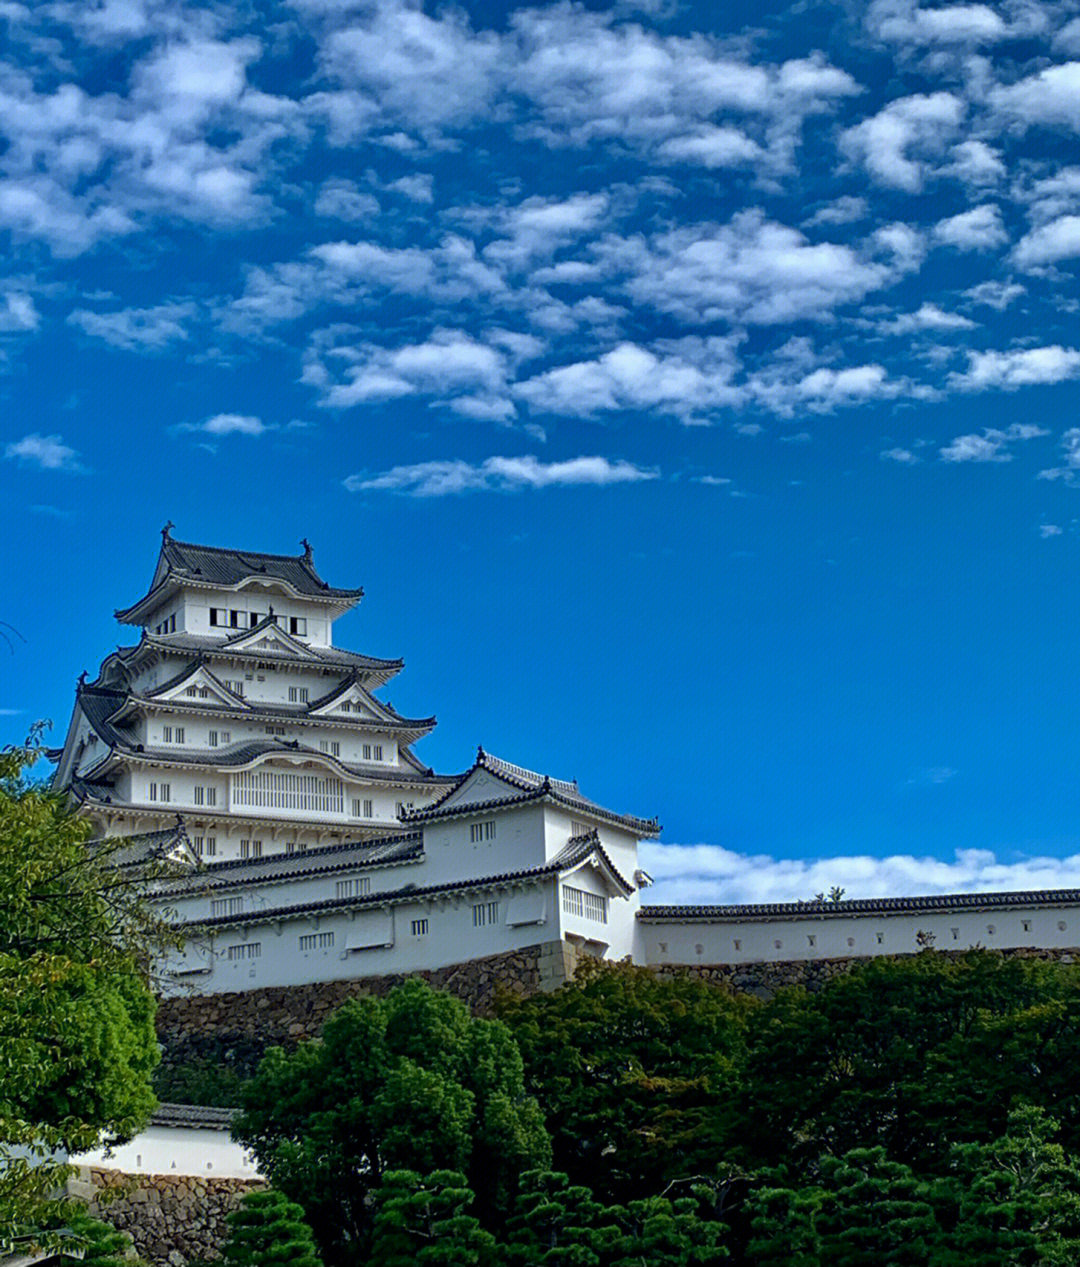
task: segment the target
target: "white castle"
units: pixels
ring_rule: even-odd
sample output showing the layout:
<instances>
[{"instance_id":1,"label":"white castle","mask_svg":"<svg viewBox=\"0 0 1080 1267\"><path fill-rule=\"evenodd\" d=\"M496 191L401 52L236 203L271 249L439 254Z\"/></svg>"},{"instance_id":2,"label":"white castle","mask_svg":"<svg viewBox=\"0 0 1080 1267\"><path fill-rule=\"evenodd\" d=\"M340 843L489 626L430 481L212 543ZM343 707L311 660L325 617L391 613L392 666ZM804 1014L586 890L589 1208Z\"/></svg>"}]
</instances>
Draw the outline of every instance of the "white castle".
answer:
<instances>
[{"instance_id":1,"label":"white castle","mask_svg":"<svg viewBox=\"0 0 1080 1267\"><path fill-rule=\"evenodd\" d=\"M294 557L177 542L167 525L149 591L115 617L142 630L137 642L106 656L94 681L82 679L54 778L103 837L125 836L124 859L166 853L189 864L187 875L160 888L156 897L189 932L186 949L163 967L173 989L205 994L432 969L531 947L571 944L587 954L650 964L722 965L913 952L921 945L1068 948L1080 945L1080 890L745 906L648 906L640 901L650 877L638 866L638 844L660 835L657 821L608 810L585 797L576 786L480 752L462 775L435 774L411 749L434 728L435 718L406 719L375 695L404 665L334 647L333 621L360 603L362 590L331 588L316 572L309 543Z\"/></svg>"}]
</instances>

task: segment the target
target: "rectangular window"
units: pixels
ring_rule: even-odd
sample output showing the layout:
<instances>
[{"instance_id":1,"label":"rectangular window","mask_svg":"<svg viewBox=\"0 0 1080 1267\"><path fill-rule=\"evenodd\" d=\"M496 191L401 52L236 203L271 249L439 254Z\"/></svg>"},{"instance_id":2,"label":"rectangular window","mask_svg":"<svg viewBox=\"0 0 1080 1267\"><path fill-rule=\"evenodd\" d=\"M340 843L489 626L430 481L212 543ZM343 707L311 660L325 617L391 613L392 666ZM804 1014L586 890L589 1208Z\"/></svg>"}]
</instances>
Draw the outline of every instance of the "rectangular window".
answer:
<instances>
[{"instance_id":1,"label":"rectangular window","mask_svg":"<svg viewBox=\"0 0 1080 1267\"><path fill-rule=\"evenodd\" d=\"M497 923L499 914L499 905L496 901L472 905L472 921L474 927L480 927Z\"/></svg>"},{"instance_id":2,"label":"rectangular window","mask_svg":"<svg viewBox=\"0 0 1080 1267\"><path fill-rule=\"evenodd\" d=\"M293 840L286 843L286 854L290 855L298 853L305 853L309 847L306 842Z\"/></svg>"},{"instance_id":3,"label":"rectangular window","mask_svg":"<svg viewBox=\"0 0 1080 1267\"><path fill-rule=\"evenodd\" d=\"M217 848L217 840L216 836L206 836L204 839L202 854L207 857L211 857L216 856Z\"/></svg>"},{"instance_id":4,"label":"rectangular window","mask_svg":"<svg viewBox=\"0 0 1080 1267\"><path fill-rule=\"evenodd\" d=\"M239 896L222 899L211 900L211 917L217 917L237 914L242 911L243 899Z\"/></svg>"},{"instance_id":5,"label":"rectangular window","mask_svg":"<svg viewBox=\"0 0 1080 1267\"><path fill-rule=\"evenodd\" d=\"M299 936L299 950L306 951L331 948L334 944L334 931L303 935Z\"/></svg>"},{"instance_id":6,"label":"rectangular window","mask_svg":"<svg viewBox=\"0 0 1080 1267\"><path fill-rule=\"evenodd\" d=\"M303 687L290 686L288 689L288 696L289 702L298 702L305 703L309 702L309 688Z\"/></svg>"},{"instance_id":7,"label":"rectangular window","mask_svg":"<svg viewBox=\"0 0 1080 1267\"><path fill-rule=\"evenodd\" d=\"M363 802L363 817L368 818L373 817L373 801L369 799L365 799Z\"/></svg>"},{"instance_id":8,"label":"rectangular window","mask_svg":"<svg viewBox=\"0 0 1080 1267\"><path fill-rule=\"evenodd\" d=\"M222 745L228 745L231 741L231 731L220 731L220 740Z\"/></svg>"},{"instance_id":9,"label":"rectangular window","mask_svg":"<svg viewBox=\"0 0 1080 1267\"><path fill-rule=\"evenodd\" d=\"M265 733L270 735L281 736L286 736L286 729L283 727L275 725L269 725L265 727Z\"/></svg>"},{"instance_id":10,"label":"rectangular window","mask_svg":"<svg viewBox=\"0 0 1080 1267\"><path fill-rule=\"evenodd\" d=\"M167 802L171 801L171 785L168 783L156 783L152 782L150 785L150 801L158 801Z\"/></svg>"},{"instance_id":11,"label":"rectangular window","mask_svg":"<svg viewBox=\"0 0 1080 1267\"><path fill-rule=\"evenodd\" d=\"M188 697L197 697L199 692L199 687L193 684L187 687L185 692Z\"/></svg>"},{"instance_id":12,"label":"rectangular window","mask_svg":"<svg viewBox=\"0 0 1080 1267\"><path fill-rule=\"evenodd\" d=\"M209 622L211 627L225 627L228 623L228 613L226 609L212 607L210 610L210 618Z\"/></svg>"},{"instance_id":13,"label":"rectangular window","mask_svg":"<svg viewBox=\"0 0 1080 1267\"><path fill-rule=\"evenodd\" d=\"M182 745L185 741L185 727L175 727L175 742Z\"/></svg>"},{"instance_id":14,"label":"rectangular window","mask_svg":"<svg viewBox=\"0 0 1080 1267\"><path fill-rule=\"evenodd\" d=\"M375 744L373 747L373 759L377 761L383 761L383 744Z\"/></svg>"},{"instance_id":15,"label":"rectangular window","mask_svg":"<svg viewBox=\"0 0 1080 1267\"><path fill-rule=\"evenodd\" d=\"M217 788L210 786L206 787L206 802L207 806L216 806L217 802Z\"/></svg>"},{"instance_id":16,"label":"rectangular window","mask_svg":"<svg viewBox=\"0 0 1080 1267\"><path fill-rule=\"evenodd\" d=\"M205 804L205 787L196 785L194 788L194 792L193 803L197 806L201 806Z\"/></svg>"},{"instance_id":17,"label":"rectangular window","mask_svg":"<svg viewBox=\"0 0 1080 1267\"><path fill-rule=\"evenodd\" d=\"M298 617L289 617L289 632L294 635L306 636L307 632L307 625L306 618Z\"/></svg>"},{"instance_id":18,"label":"rectangular window","mask_svg":"<svg viewBox=\"0 0 1080 1267\"><path fill-rule=\"evenodd\" d=\"M411 934L414 936L423 936L427 935L429 928L429 922L427 918L416 919L411 921Z\"/></svg>"},{"instance_id":19,"label":"rectangular window","mask_svg":"<svg viewBox=\"0 0 1080 1267\"><path fill-rule=\"evenodd\" d=\"M227 961L235 962L247 959L253 959L261 957L261 943L255 942L249 942L227 946Z\"/></svg>"},{"instance_id":20,"label":"rectangular window","mask_svg":"<svg viewBox=\"0 0 1080 1267\"><path fill-rule=\"evenodd\" d=\"M362 801L358 798L352 798L352 817L360 817L362 813Z\"/></svg>"},{"instance_id":21,"label":"rectangular window","mask_svg":"<svg viewBox=\"0 0 1080 1267\"><path fill-rule=\"evenodd\" d=\"M229 627L238 629L243 627L242 621L246 614L236 610L229 610Z\"/></svg>"},{"instance_id":22,"label":"rectangular window","mask_svg":"<svg viewBox=\"0 0 1080 1267\"><path fill-rule=\"evenodd\" d=\"M335 897L340 898L346 898L369 895L371 887L370 877L357 877L336 881L335 886Z\"/></svg>"},{"instance_id":23,"label":"rectangular window","mask_svg":"<svg viewBox=\"0 0 1080 1267\"><path fill-rule=\"evenodd\" d=\"M218 746L219 731L215 730L210 730L208 733L208 742L210 747L214 747Z\"/></svg>"},{"instance_id":24,"label":"rectangular window","mask_svg":"<svg viewBox=\"0 0 1080 1267\"><path fill-rule=\"evenodd\" d=\"M370 760L372 755L372 748L370 743L366 743L362 745L362 751L363 759Z\"/></svg>"},{"instance_id":25,"label":"rectangular window","mask_svg":"<svg viewBox=\"0 0 1080 1267\"><path fill-rule=\"evenodd\" d=\"M257 626L263 618L261 614L256 612L249 613L250 625L253 628Z\"/></svg>"},{"instance_id":26,"label":"rectangular window","mask_svg":"<svg viewBox=\"0 0 1080 1267\"><path fill-rule=\"evenodd\" d=\"M163 742L168 743L173 742L173 730L172 726L164 726L162 732Z\"/></svg>"},{"instance_id":27,"label":"rectangular window","mask_svg":"<svg viewBox=\"0 0 1080 1267\"><path fill-rule=\"evenodd\" d=\"M576 820L572 820L570 831L571 838L579 838L588 835L591 830L587 824Z\"/></svg>"},{"instance_id":28,"label":"rectangular window","mask_svg":"<svg viewBox=\"0 0 1080 1267\"><path fill-rule=\"evenodd\" d=\"M262 856L263 843L261 839L241 839L240 844L240 857L243 859L254 858L258 858Z\"/></svg>"},{"instance_id":29,"label":"rectangular window","mask_svg":"<svg viewBox=\"0 0 1080 1267\"><path fill-rule=\"evenodd\" d=\"M238 696L243 697L245 693L245 686L244 681L239 679L235 680L224 679L224 686Z\"/></svg>"},{"instance_id":30,"label":"rectangular window","mask_svg":"<svg viewBox=\"0 0 1080 1267\"><path fill-rule=\"evenodd\" d=\"M475 843L494 839L496 834L496 825L494 820L486 820L481 822L470 824L470 842Z\"/></svg>"},{"instance_id":31,"label":"rectangular window","mask_svg":"<svg viewBox=\"0 0 1080 1267\"><path fill-rule=\"evenodd\" d=\"M330 755L336 756L340 756L340 741L330 741Z\"/></svg>"},{"instance_id":32,"label":"rectangular window","mask_svg":"<svg viewBox=\"0 0 1080 1267\"><path fill-rule=\"evenodd\" d=\"M606 924L608 917L607 898L570 886L563 886L563 911L568 914Z\"/></svg>"}]
</instances>

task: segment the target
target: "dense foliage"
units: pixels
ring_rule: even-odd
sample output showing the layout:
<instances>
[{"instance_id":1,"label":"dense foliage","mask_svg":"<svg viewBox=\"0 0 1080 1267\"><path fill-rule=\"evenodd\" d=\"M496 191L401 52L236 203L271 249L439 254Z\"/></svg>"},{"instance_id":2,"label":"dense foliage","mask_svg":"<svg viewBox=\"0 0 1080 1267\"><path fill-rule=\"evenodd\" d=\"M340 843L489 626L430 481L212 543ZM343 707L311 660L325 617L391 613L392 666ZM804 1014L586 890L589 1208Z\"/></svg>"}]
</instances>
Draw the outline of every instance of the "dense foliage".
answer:
<instances>
[{"instance_id":1,"label":"dense foliage","mask_svg":"<svg viewBox=\"0 0 1080 1267\"><path fill-rule=\"evenodd\" d=\"M149 1077L158 1057L149 975L152 956L173 934L152 915L144 900L147 871L117 869L107 848L88 846L89 825L72 814L65 799L29 776L41 749L34 745L0 752L0 1050L0 1251L69 1215L70 1207L54 1199L54 1190L64 1171L62 1155L94 1147L104 1139L125 1138L143 1126L155 1104Z\"/></svg>"},{"instance_id":2,"label":"dense foliage","mask_svg":"<svg viewBox=\"0 0 1080 1267\"><path fill-rule=\"evenodd\" d=\"M658 1267L722 1263L735 1267L1043 1267L1080 1262L1080 1098L1072 1087L1080 1045L1080 973L1070 966L980 951L951 955L929 950L913 957L868 961L810 991L790 987L761 1002L683 976L666 979L628 965L590 964L561 991L500 1003L501 1024L469 1019L462 1006L412 981L384 1000L349 1003L330 1021L322 1041L268 1054L244 1094L240 1138L254 1149L267 1175L305 1208L325 1262L338 1267L396 1267L411 1262L489 1267Z\"/></svg>"},{"instance_id":3,"label":"dense foliage","mask_svg":"<svg viewBox=\"0 0 1080 1267\"><path fill-rule=\"evenodd\" d=\"M383 999L350 999L327 1023L321 1041L303 1043L292 1053L272 1048L243 1092L243 1110L233 1134L256 1154L262 1171L273 1184L302 1205L327 1263L352 1264L370 1245L373 1232L372 1195L387 1172L400 1169L461 1171L469 1178L478 1217L493 1221L513 1198L521 1171L548 1163L551 1148L539 1108L525 1090L521 1056L505 1024L473 1018L463 1004L412 979Z\"/></svg>"},{"instance_id":4,"label":"dense foliage","mask_svg":"<svg viewBox=\"0 0 1080 1267\"><path fill-rule=\"evenodd\" d=\"M303 1210L277 1190L256 1190L246 1195L238 1208L229 1215L230 1237L224 1248L223 1256L226 1267L322 1267L310 1229L304 1219Z\"/></svg>"}]
</instances>

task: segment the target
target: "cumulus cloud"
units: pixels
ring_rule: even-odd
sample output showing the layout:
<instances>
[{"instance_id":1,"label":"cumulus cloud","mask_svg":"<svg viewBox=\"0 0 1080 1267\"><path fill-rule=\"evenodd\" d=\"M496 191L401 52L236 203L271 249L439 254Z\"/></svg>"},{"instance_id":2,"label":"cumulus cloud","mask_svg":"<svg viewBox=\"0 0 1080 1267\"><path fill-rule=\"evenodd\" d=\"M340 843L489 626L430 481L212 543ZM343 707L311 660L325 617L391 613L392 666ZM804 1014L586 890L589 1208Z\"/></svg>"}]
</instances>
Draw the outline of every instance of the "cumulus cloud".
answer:
<instances>
[{"instance_id":1,"label":"cumulus cloud","mask_svg":"<svg viewBox=\"0 0 1080 1267\"><path fill-rule=\"evenodd\" d=\"M621 460L613 460L600 456L584 456L563 461L545 463L532 455L521 457L491 457L476 465L459 459L397 466L379 474L350 476L343 482L349 491L389 491L416 497L432 497L480 491L514 492L524 489L576 486L600 486L647 481L659 478L659 472Z\"/></svg>"},{"instance_id":2,"label":"cumulus cloud","mask_svg":"<svg viewBox=\"0 0 1080 1267\"><path fill-rule=\"evenodd\" d=\"M1080 129L1080 61L1051 66L1011 85L995 87L990 94L990 103L1001 113L1026 125L1039 124L1076 130Z\"/></svg>"},{"instance_id":3,"label":"cumulus cloud","mask_svg":"<svg viewBox=\"0 0 1080 1267\"><path fill-rule=\"evenodd\" d=\"M1063 454L1062 465L1040 471L1038 478L1045 480L1058 480L1070 485L1076 485L1080 478L1080 428L1073 427L1065 430L1060 441Z\"/></svg>"},{"instance_id":4,"label":"cumulus cloud","mask_svg":"<svg viewBox=\"0 0 1080 1267\"><path fill-rule=\"evenodd\" d=\"M645 897L655 904L695 904L755 903L806 900L837 885L844 888L846 898L856 898L1049 889L1074 886L1080 866L1080 855L1059 859L1035 855L1004 863L990 850L957 850L951 860L908 854L875 857L867 854L839 855L784 860L767 854L744 854L715 845L641 843L640 862L656 881Z\"/></svg>"},{"instance_id":5,"label":"cumulus cloud","mask_svg":"<svg viewBox=\"0 0 1080 1267\"><path fill-rule=\"evenodd\" d=\"M1045 265L1068 259L1080 257L1080 215L1067 215L1035 228L1018 242L1013 253L1013 259L1019 268L1030 268Z\"/></svg>"},{"instance_id":6,"label":"cumulus cloud","mask_svg":"<svg viewBox=\"0 0 1080 1267\"><path fill-rule=\"evenodd\" d=\"M166 303L146 308L133 308L104 313L81 309L72 310L66 321L90 336L118 348L135 351L159 350L189 337L188 323L196 317L198 309L192 301Z\"/></svg>"},{"instance_id":7,"label":"cumulus cloud","mask_svg":"<svg viewBox=\"0 0 1080 1267\"><path fill-rule=\"evenodd\" d=\"M656 351L626 342L594 359L554 368L515 385L515 395L536 411L574 416L585 416L605 411L624 410L654 410L690 419L722 407L741 404L746 394L731 382L739 367L735 353L736 339L674 340Z\"/></svg>"},{"instance_id":8,"label":"cumulus cloud","mask_svg":"<svg viewBox=\"0 0 1080 1267\"><path fill-rule=\"evenodd\" d=\"M746 211L727 224L679 228L650 239L609 237L597 248L608 267L627 276L623 288L633 300L695 323L722 320L759 326L802 320L828 320L839 306L858 301L919 264L918 236L906 226L890 226L861 248L839 243L813 243L799 230L767 219L759 211Z\"/></svg>"},{"instance_id":9,"label":"cumulus cloud","mask_svg":"<svg viewBox=\"0 0 1080 1267\"><path fill-rule=\"evenodd\" d=\"M939 450L942 461L955 463L966 462L1010 462L1013 456L1007 446L1016 441L1025 441L1048 435L1049 431L1034 424L1014 424L1005 430L987 429L980 434L961 435Z\"/></svg>"},{"instance_id":10,"label":"cumulus cloud","mask_svg":"<svg viewBox=\"0 0 1080 1267\"><path fill-rule=\"evenodd\" d=\"M989 280L978 284L963 292L965 298L974 304L986 306L1002 312L1015 300L1026 293L1026 287L1018 283Z\"/></svg>"},{"instance_id":11,"label":"cumulus cloud","mask_svg":"<svg viewBox=\"0 0 1080 1267\"><path fill-rule=\"evenodd\" d=\"M925 8L907 0L875 0L868 10L865 21L868 30L880 40L906 45L944 46L955 45L972 46L994 44L1005 38L1009 32L1006 24L995 10L984 4L964 4Z\"/></svg>"},{"instance_id":12,"label":"cumulus cloud","mask_svg":"<svg viewBox=\"0 0 1080 1267\"><path fill-rule=\"evenodd\" d=\"M1044 523L1039 526L1040 537L1045 540L1057 536L1062 535L1063 530L1059 525Z\"/></svg>"},{"instance_id":13,"label":"cumulus cloud","mask_svg":"<svg viewBox=\"0 0 1080 1267\"><path fill-rule=\"evenodd\" d=\"M950 375L950 385L963 390L984 390L990 388L1012 389L1037 384L1051 384L1080 377L1080 350L1051 345L1040 347L1003 351L969 352L966 372Z\"/></svg>"},{"instance_id":14,"label":"cumulus cloud","mask_svg":"<svg viewBox=\"0 0 1080 1267\"><path fill-rule=\"evenodd\" d=\"M933 238L940 244L962 250L979 250L992 249L1008 242L1008 235L1003 224L1000 210L995 204L985 204L938 222L933 228Z\"/></svg>"},{"instance_id":15,"label":"cumulus cloud","mask_svg":"<svg viewBox=\"0 0 1080 1267\"><path fill-rule=\"evenodd\" d=\"M359 189L355 182L331 178L320 185L313 207L315 215L347 222L370 221L379 214L380 205L376 197Z\"/></svg>"},{"instance_id":16,"label":"cumulus cloud","mask_svg":"<svg viewBox=\"0 0 1080 1267\"><path fill-rule=\"evenodd\" d=\"M888 333L903 335L927 331L942 333L972 329L976 327L976 323L962 314L947 312L935 304L926 302L915 313L904 313L881 323L879 328Z\"/></svg>"},{"instance_id":17,"label":"cumulus cloud","mask_svg":"<svg viewBox=\"0 0 1080 1267\"><path fill-rule=\"evenodd\" d=\"M901 447L894 447L880 453L881 459L890 461L905 465L911 465L919 463L920 459L912 450Z\"/></svg>"},{"instance_id":18,"label":"cumulus cloud","mask_svg":"<svg viewBox=\"0 0 1080 1267\"><path fill-rule=\"evenodd\" d=\"M881 183L911 193L918 193L964 117L965 105L962 99L946 91L925 95L913 95L893 101L876 114L847 130L841 138L842 148L854 159L862 163L871 176Z\"/></svg>"},{"instance_id":19,"label":"cumulus cloud","mask_svg":"<svg viewBox=\"0 0 1080 1267\"><path fill-rule=\"evenodd\" d=\"M37 309L32 295L24 290L11 289L0 293L0 334L28 333L37 329L40 324L40 315Z\"/></svg>"},{"instance_id":20,"label":"cumulus cloud","mask_svg":"<svg viewBox=\"0 0 1080 1267\"><path fill-rule=\"evenodd\" d=\"M30 433L18 440L5 445L5 457L24 465L35 466L43 470L76 472L83 469L78 452L64 443L59 434L44 435L37 433Z\"/></svg>"}]
</instances>

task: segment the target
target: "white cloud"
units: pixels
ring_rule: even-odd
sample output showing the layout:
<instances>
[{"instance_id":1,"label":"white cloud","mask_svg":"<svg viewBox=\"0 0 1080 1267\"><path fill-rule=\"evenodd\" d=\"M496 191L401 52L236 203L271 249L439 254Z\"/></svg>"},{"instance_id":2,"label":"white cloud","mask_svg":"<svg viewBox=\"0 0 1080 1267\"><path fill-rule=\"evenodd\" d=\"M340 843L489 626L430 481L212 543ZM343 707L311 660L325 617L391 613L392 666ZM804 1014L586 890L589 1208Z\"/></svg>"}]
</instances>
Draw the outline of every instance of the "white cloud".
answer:
<instances>
[{"instance_id":1,"label":"white cloud","mask_svg":"<svg viewBox=\"0 0 1080 1267\"><path fill-rule=\"evenodd\" d=\"M1035 228L1018 242L1013 253L1013 259L1019 268L1029 268L1049 264L1062 260L1080 257L1080 215L1067 215Z\"/></svg>"},{"instance_id":2,"label":"white cloud","mask_svg":"<svg viewBox=\"0 0 1080 1267\"><path fill-rule=\"evenodd\" d=\"M398 193L415 202L431 204L434 200L433 176L425 173L404 176L388 182L383 188Z\"/></svg>"},{"instance_id":3,"label":"white cloud","mask_svg":"<svg viewBox=\"0 0 1080 1267\"><path fill-rule=\"evenodd\" d=\"M759 211L746 211L727 224L679 228L646 241L640 238L604 240L596 249L610 270L625 274L624 290L636 301L690 322L726 321L759 325L779 324L797 320L828 321L839 306L858 301L917 265L918 236L906 226L890 226L860 250L846 244L811 243L801 231L767 219Z\"/></svg>"},{"instance_id":4,"label":"white cloud","mask_svg":"<svg viewBox=\"0 0 1080 1267\"><path fill-rule=\"evenodd\" d=\"M500 236L482 251L485 258L510 268L521 267L535 259L548 257L559 248L595 230L603 221L609 209L609 197L605 194L577 194L568 198L554 199L535 197L497 212L494 218Z\"/></svg>"},{"instance_id":5,"label":"white cloud","mask_svg":"<svg viewBox=\"0 0 1080 1267\"><path fill-rule=\"evenodd\" d=\"M623 343L594 359L554 368L516 385L514 394L536 411L584 417L601 411L628 410L654 410L690 419L728 405L742 404L746 394L731 384L738 367L733 339L714 338L705 340L687 339L661 345L656 352L632 343Z\"/></svg>"},{"instance_id":6,"label":"white cloud","mask_svg":"<svg viewBox=\"0 0 1080 1267\"><path fill-rule=\"evenodd\" d=\"M0 293L0 334L26 333L36 330L40 324L40 315L37 310L32 295L25 291L13 289Z\"/></svg>"},{"instance_id":7,"label":"white cloud","mask_svg":"<svg viewBox=\"0 0 1080 1267\"><path fill-rule=\"evenodd\" d=\"M1016 299L1026 293L1026 287L1018 283L989 280L978 284L963 292L964 296L974 304L987 306L1002 312Z\"/></svg>"},{"instance_id":8,"label":"white cloud","mask_svg":"<svg viewBox=\"0 0 1080 1267\"><path fill-rule=\"evenodd\" d=\"M805 222L804 227L814 227L822 225L842 225L865 219L870 212L866 199L857 196L843 195L826 204L817 211Z\"/></svg>"},{"instance_id":9,"label":"white cloud","mask_svg":"<svg viewBox=\"0 0 1080 1267\"><path fill-rule=\"evenodd\" d=\"M1062 535L1063 530L1060 526L1048 523L1044 523L1039 526L1040 535L1043 540Z\"/></svg>"},{"instance_id":10,"label":"white cloud","mask_svg":"<svg viewBox=\"0 0 1080 1267\"><path fill-rule=\"evenodd\" d=\"M938 92L927 95L913 95L893 101L878 113L844 132L841 138L841 147L853 158L861 162L872 176L882 184L912 193L919 192L936 159L940 158L964 117L965 105L961 99L947 92Z\"/></svg>"},{"instance_id":11,"label":"white cloud","mask_svg":"<svg viewBox=\"0 0 1080 1267\"><path fill-rule=\"evenodd\" d=\"M960 45L973 46L995 43L1007 37L1008 28L1000 16L989 6L981 4L963 4L924 8L908 0L875 0L866 14L866 27L872 34L885 41L908 45L932 45L937 46Z\"/></svg>"},{"instance_id":12,"label":"white cloud","mask_svg":"<svg viewBox=\"0 0 1080 1267\"><path fill-rule=\"evenodd\" d=\"M1076 130L1080 129L1080 62L1075 61L1049 67L1014 84L993 89L990 94L990 103L1002 113L1028 125L1039 124L1064 127Z\"/></svg>"},{"instance_id":13,"label":"white cloud","mask_svg":"<svg viewBox=\"0 0 1080 1267\"><path fill-rule=\"evenodd\" d=\"M314 205L314 211L316 215L348 222L354 222L372 220L379 214L380 204L374 196L360 190L354 182L334 179L323 182L319 189Z\"/></svg>"},{"instance_id":14,"label":"white cloud","mask_svg":"<svg viewBox=\"0 0 1080 1267\"><path fill-rule=\"evenodd\" d=\"M477 491L511 492L526 489L578 486L599 486L646 481L659 478L659 472L621 460L612 461L602 456L580 457L558 462L545 463L531 455L522 457L491 457L476 465L462 460L433 461L395 467L377 475L352 475L343 482L349 491L389 491L417 497L431 497Z\"/></svg>"},{"instance_id":15,"label":"white cloud","mask_svg":"<svg viewBox=\"0 0 1080 1267\"><path fill-rule=\"evenodd\" d=\"M957 850L951 860L905 854L878 858L864 854L782 859L769 855L742 854L713 844L684 845L643 842L640 851L641 865L653 876L656 886L647 893L649 903L664 904L758 903L807 900L838 885L845 889L845 898L857 898L1048 889L1075 886L1080 869L1080 855L1059 859L1034 855L1003 863L989 850Z\"/></svg>"},{"instance_id":16,"label":"white cloud","mask_svg":"<svg viewBox=\"0 0 1080 1267\"><path fill-rule=\"evenodd\" d=\"M926 302L916 312L900 314L895 318L881 323L879 328L888 333L903 335L925 331L941 333L974 329L977 323L958 313L946 312L935 304Z\"/></svg>"},{"instance_id":17,"label":"white cloud","mask_svg":"<svg viewBox=\"0 0 1080 1267\"><path fill-rule=\"evenodd\" d=\"M982 390L992 388L1012 389L1035 384L1051 384L1080 377L1080 350L1051 345L1042 347L1004 351L969 352L967 371L949 376L951 386L965 390Z\"/></svg>"},{"instance_id":18,"label":"white cloud","mask_svg":"<svg viewBox=\"0 0 1080 1267\"><path fill-rule=\"evenodd\" d=\"M966 185L975 186L986 186L998 183L1006 174L1006 166L999 152L980 140L966 140L954 146L950 151L951 161L943 171L953 176Z\"/></svg>"},{"instance_id":19,"label":"white cloud","mask_svg":"<svg viewBox=\"0 0 1080 1267\"><path fill-rule=\"evenodd\" d=\"M887 460L906 465L911 465L919 463L920 459L915 453L908 449L901 447L895 447L881 452L880 456L883 460Z\"/></svg>"},{"instance_id":20,"label":"white cloud","mask_svg":"<svg viewBox=\"0 0 1080 1267\"><path fill-rule=\"evenodd\" d=\"M192 301L167 303L147 308L134 308L106 313L77 309L69 314L66 321L90 336L126 350L159 350L175 342L186 340L189 336L187 325L197 314L197 307Z\"/></svg>"},{"instance_id":21,"label":"white cloud","mask_svg":"<svg viewBox=\"0 0 1080 1267\"><path fill-rule=\"evenodd\" d=\"M884 367L878 364L867 364L837 369L823 365L804 375L792 375L781 365L778 372L768 368L751 379L751 390L759 403L782 415L790 416L797 408L804 407L816 412L829 412L840 407L851 406L868 400L893 398L905 391L905 384L890 380Z\"/></svg>"},{"instance_id":22,"label":"white cloud","mask_svg":"<svg viewBox=\"0 0 1080 1267\"><path fill-rule=\"evenodd\" d=\"M939 243L962 250L977 250L992 249L1005 243L1008 239L999 208L993 204L985 204L941 221L934 226L933 237Z\"/></svg>"},{"instance_id":23,"label":"white cloud","mask_svg":"<svg viewBox=\"0 0 1080 1267\"><path fill-rule=\"evenodd\" d=\"M231 435L242 435L252 437L260 436L271 429L256 416L222 413L211 417L199 424L181 424L175 429L181 431L196 432L219 438Z\"/></svg>"},{"instance_id":24,"label":"white cloud","mask_svg":"<svg viewBox=\"0 0 1080 1267\"><path fill-rule=\"evenodd\" d=\"M31 433L5 446L5 457L23 464L35 466L43 470L76 472L82 469L78 453L63 442L62 436L56 434L46 435Z\"/></svg>"},{"instance_id":25,"label":"white cloud","mask_svg":"<svg viewBox=\"0 0 1080 1267\"><path fill-rule=\"evenodd\" d=\"M732 127L718 127L714 125L702 125L693 132L670 138L657 148L657 157L664 163L690 163L708 168L740 167L760 161L763 156L762 147L740 130Z\"/></svg>"},{"instance_id":26,"label":"white cloud","mask_svg":"<svg viewBox=\"0 0 1080 1267\"><path fill-rule=\"evenodd\" d=\"M1011 442L1028 440L1048 435L1048 431L1033 424L1014 424L1005 430L987 429L981 434L968 434L957 437L948 445L939 449L941 460L948 462L1006 462L1012 460L1012 454L1007 447Z\"/></svg>"},{"instance_id":27,"label":"white cloud","mask_svg":"<svg viewBox=\"0 0 1080 1267\"><path fill-rule=\"evenodd\" d=\"M1039 472L1038 478L1045 480L1060 480L1069 485L1075 485L1080 479L1080 428L1075 427L1064 430L1060 444L1064 454L1063 466L1045 469Z\"/></svg>"}]
</instances>

